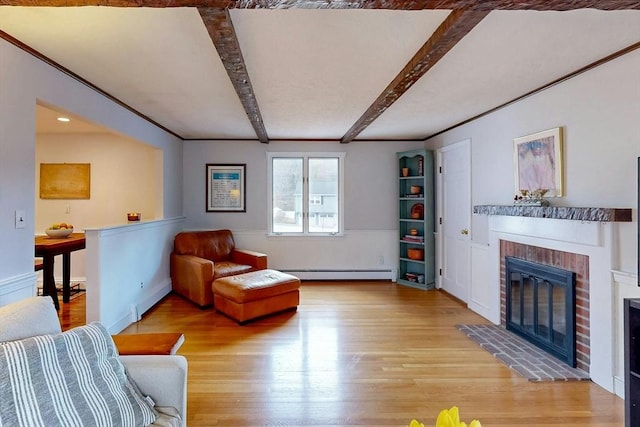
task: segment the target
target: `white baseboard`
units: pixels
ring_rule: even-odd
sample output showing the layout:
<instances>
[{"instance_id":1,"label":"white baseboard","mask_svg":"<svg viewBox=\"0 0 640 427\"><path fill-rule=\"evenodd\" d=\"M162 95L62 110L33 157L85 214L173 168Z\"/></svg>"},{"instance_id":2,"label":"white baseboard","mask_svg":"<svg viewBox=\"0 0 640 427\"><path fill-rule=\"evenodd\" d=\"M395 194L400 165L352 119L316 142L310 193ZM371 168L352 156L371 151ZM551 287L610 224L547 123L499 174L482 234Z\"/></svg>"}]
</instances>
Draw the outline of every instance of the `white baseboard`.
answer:
<instances>
[{"instance_id":1,"label":"white baseboard","mask_svg":"<svg viewBox=\"0 0 640 427\"><path fill-rule=\"evenodd\" d=\"M73 285L76 284L80 284L80 289L85 289L86 291L86 277L71 277L69 282ZM41 277L39 277L36 283L38 288L42 289L43 285L43 281ZM56 277L55 280L56 284L59 285L63 282L61 277Z\"/></svg>"},{"instance_id":2,"label":"white baseboard","mask_svg":"<svg viewBox=\"0 0 640 427\"><path fill-rule=\"evenodd\" d=\"M152 290L149 291L142 300L140 300L136 307L136 317L135 321L140 320L141 316L156 304L163 298L172 291L172 287L171 283L170 278L166 278L162 283L155 285Z\"/></svg>"},{"instance_id":3,"label":"white baseboard","mask_svg":"<svg viewBox=\"0 0 640 427\"><path fill-rule=\"evenodd\" d=\"M168 294L171 292L171 284L170 279L166 278L161 284L157 285L147 294L135 304L130 304L127 311L124 311L121 316L116 319L111 325L105 325L110 333L115 334L119 333L127 327L141 319L142 315Z\"/></svg>"},{"instance_id":4,"label":"white baseboard","mask_svg":"<svg viewBox=\"0 0 640 427\"><path fill-rule=\"evenodd\" d=\"M614 384L614 393L619 397L623 399L625 398L625 390L624 379L621 378L617 376L613 376Z\"/></svg>"},{"instance_id":5,"label":"white baseboard","mask_svg":"<svg viewBox=\"0 0 640 427\"><path fill-rule=\"evenodd\" d=\"M309 269L284 269L280 271L296 276L302 280L386 280L395 281L396 277L396 269L359 269L331 270Z\"/></svg>"}]
</instances>

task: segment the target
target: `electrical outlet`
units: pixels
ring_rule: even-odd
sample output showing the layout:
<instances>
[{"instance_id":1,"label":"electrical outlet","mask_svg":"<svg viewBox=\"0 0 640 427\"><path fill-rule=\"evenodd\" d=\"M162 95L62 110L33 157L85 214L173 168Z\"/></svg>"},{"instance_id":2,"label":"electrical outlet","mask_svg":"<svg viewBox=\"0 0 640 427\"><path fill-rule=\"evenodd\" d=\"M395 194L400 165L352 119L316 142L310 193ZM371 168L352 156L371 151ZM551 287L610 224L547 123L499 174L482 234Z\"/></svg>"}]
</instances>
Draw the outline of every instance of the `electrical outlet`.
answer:
<instances>
[{"instance_id":1,"label":"electrical outlet","mask_svg":"<svg viewBox=\"0 0 640 427\"><path fill-rule=\"evenodd\" d=\"M70 214L71 208L70 210L70 205L71 204L67 203L65 205L65 214Z\"/></svg>"},{"instance_id":2,"label":"electrical outlet","mask_svg":"<svg viewBox=\"0 0 640 427\"><path fill-rule=\"evenodd\" d=\"M15 228L17 229L21 228L25 228L26 224L26 220L25 211L23 210L16 210L15 213Z\"/></svg>"},{"instance_id":3,"label":"electrical outlet","mask_svg":"<svg viewBox=\"0 0 640 427\"><path fill-rule=\"evenodd\" d=\"M380 255L378 258L378 264L380 265L384 265L384 256Z\"/></svg>"}]
</instances>

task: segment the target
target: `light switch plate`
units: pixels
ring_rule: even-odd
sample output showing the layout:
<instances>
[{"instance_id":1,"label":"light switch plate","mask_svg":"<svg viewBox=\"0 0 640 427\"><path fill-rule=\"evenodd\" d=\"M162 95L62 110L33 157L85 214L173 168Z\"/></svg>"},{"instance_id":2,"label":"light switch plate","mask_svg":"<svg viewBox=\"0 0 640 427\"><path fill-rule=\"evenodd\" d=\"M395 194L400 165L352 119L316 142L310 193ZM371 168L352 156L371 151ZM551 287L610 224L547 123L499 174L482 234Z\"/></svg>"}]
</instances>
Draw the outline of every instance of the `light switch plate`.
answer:
<instances>
[{"instance_id":1,"label":"light switch plate","mask_svg":"<svg viewBox=\"0 0 640 427\"><path fill-rule=\"evenodd\" d=\"M26 224L25 210L16 210L15 213L15 228L17 229L21 228L25 228Z\"/></svg>"}]
</instances>

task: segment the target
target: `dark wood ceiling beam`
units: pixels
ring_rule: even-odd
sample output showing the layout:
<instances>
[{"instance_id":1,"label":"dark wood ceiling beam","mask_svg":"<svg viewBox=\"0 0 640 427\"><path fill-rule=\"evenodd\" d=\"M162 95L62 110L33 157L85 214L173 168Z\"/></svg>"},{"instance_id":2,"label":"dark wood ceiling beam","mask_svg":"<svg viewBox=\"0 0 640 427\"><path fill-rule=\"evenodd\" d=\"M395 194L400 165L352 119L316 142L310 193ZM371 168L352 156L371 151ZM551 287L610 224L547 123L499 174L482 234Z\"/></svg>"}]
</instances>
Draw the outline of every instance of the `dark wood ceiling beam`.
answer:
<instances>
[{"instance_id":1,"label":"dark wood ceiling beam","mask_svg":"<svg viewBox=\"0 0 640 427\"><path fill-rule=\"evenodd\" d=\"M533 10L571 10L589 8L604 10L615 10L640 9L640 1L634 0L526 0L439 0L356 0L352 1L340 0L238 0L238 1L219 2L227 4L223 7L252 9L256 8L269 9L305 8L312 9L374 9L407 10L443 9L456 10Z\"/></svg>"},{"instance_id":2,"label":"dark wood ceiling beam","mask_svg":"<svg viewBox=\"0 0 640 427\"><path fill-rule=\"evenodd\" d=\"M209 8L198 8L199 13L219 55L231 81L260 142L268 144L269 140L263 121L247 70L238 40L228 10Z\"/></svg>"},{"instance_id":3,"label":"dark wood ceiling beam","mask_svg":"<svg viewBox=\"0 0 640 427\"><path fill-rule=\"evenodd\" d=\"M601 10L640 10L640 1L636 0L488 0L481 1L473 0L357 0L350 1L344 0L239 0L235 1L223 0L0 0L0 5L23 6L55 6L59 7L84 6L141 7L163 8L172 7L194 7L224 9L291 9L295 8L316 9L374 9L407 10L443 9L452 10L475 10L479 11L498 10L531 10L546 11L550 10L561 11L590 8Z\"/></svg>"},{"instance_id":4,"label":"dark wood ceiling beam","mask_svg":"<svg viewBox=\"0 0 640 427\"><path fill-rule=\"evenodd\" d=\"M493 10L516 10L563 11L589 8L601 10L640 10L640 1L624 0L474 0L353 0L240 0L234 1L214 0L0 0L0 5L69 7L78 6L143 7L157 8L197 7L204 23L259 140L267 144L269 140L232 23L228 9L363 9L418 10L438 9L453 10L448 17L367 110L341 139L342 144L350 142L397 100L488 14Z\"/></svg>"},{"instance_id":5,"label":"dark wood ceiling beam","mask_svg":"<svg viewBox=\"0 0 640 427\"><path fill-rule=\"evenodd\" d=\"M349 143L398 99L481 21L490 12L468 11L452 11L431 36L365 112L341 138L341 143Z\"/></svg>"}]
</instances>

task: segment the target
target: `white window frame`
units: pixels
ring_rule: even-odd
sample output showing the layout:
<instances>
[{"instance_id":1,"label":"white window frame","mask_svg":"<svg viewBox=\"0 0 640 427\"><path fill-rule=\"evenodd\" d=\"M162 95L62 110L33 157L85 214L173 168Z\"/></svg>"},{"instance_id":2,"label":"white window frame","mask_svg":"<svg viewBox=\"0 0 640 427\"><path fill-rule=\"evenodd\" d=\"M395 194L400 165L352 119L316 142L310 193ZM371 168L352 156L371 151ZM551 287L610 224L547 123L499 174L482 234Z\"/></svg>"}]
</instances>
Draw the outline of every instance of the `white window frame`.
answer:
<instances>
[{"instance_id":1,"label":"white window frame","mask_svg":"<svg viewBox=\"0 0 640 427\"><path fill-rule=\"evenodd\" d=\"M344 236L344 163L346 152L267 152L267 179L268 193L267 197L268 233L269 236L298 236L313 237ZM273 232L273 196L272 192L273 186L273 158L303 158L303 232ZM338 158L338 232L309 232L309 193L308 166L310 158Z\"/></svg>"}]
</instances>

